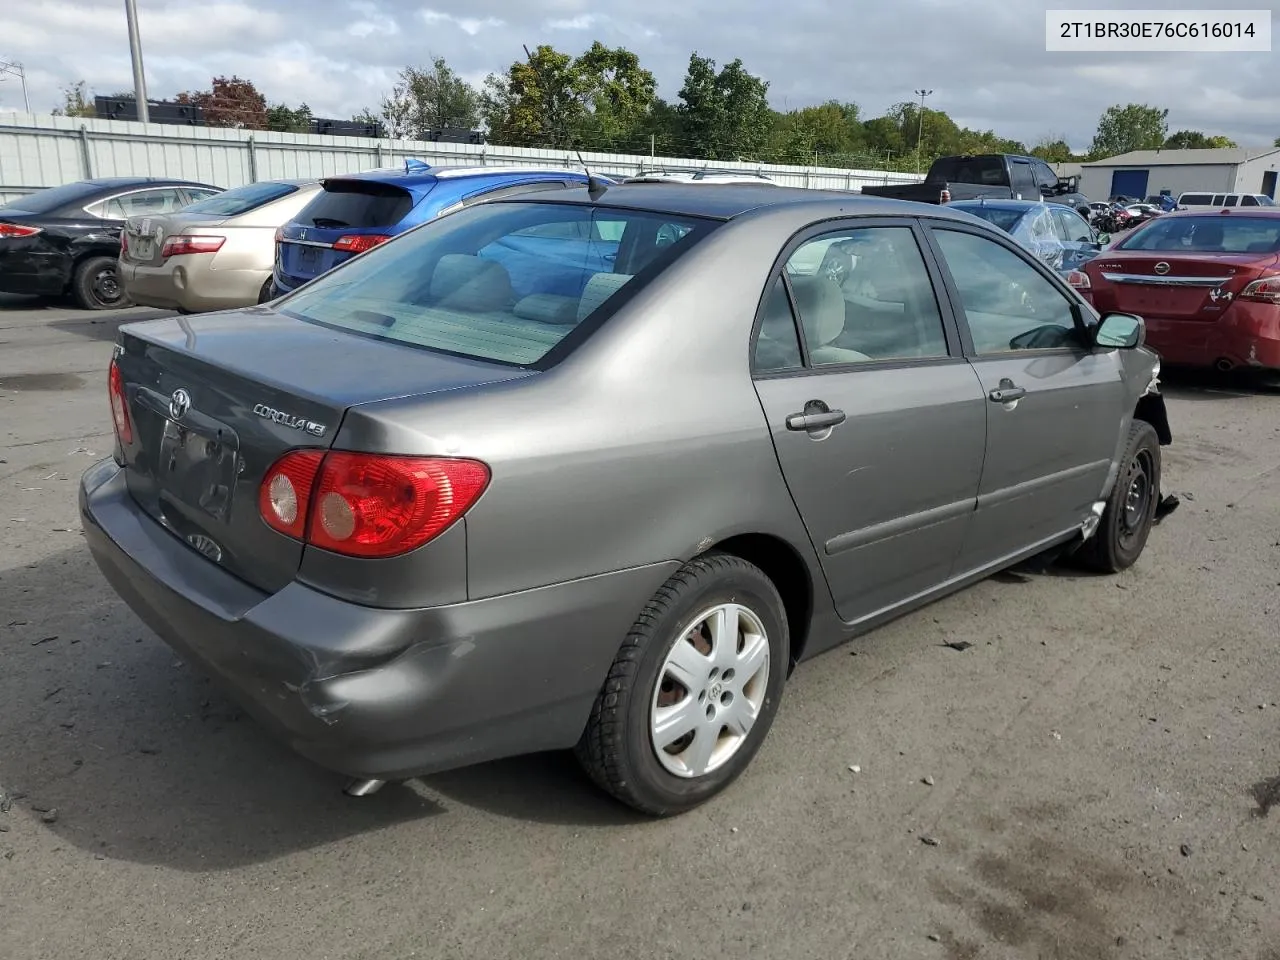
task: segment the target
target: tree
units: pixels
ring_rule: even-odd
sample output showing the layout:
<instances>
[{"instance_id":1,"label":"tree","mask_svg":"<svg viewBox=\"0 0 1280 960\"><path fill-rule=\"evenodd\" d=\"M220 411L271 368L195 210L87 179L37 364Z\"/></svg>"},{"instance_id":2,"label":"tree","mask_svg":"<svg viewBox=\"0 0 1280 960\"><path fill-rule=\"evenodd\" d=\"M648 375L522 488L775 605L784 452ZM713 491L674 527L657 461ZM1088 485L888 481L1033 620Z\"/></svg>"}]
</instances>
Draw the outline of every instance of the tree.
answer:
<instances>
[{"instance_id":1,"label":"tree","mask_svg":"<svg viewBox=\"0 0 1280 960\"><path fill-rule=\"evenodd\" d=\"M1049 134L1041 137L1031 150L1031 154L1052 163L1072 162L1076 157L1066 140L1066 134Z\"/></svg>"},{"instance_id":2,"label":"tree","mask_svg":"<svg viewBox=\"0 0 1280 960\"><path fill-rule=\"evenodd\" d=\"M51 111L54 116L80 117L96 117L96 109L86 92L87 88L85 81L80 80L62 90L63 100L63 105Z\"/></svg>"},{"instance_id":3,"label":"tree","mask_svg":"<svg viewBox=\"0 0 1280 960\"><path fill-rule=\"evenodd\" d=\"M1210 136L1198 131L1186 130L1180 130L1167 138L1163 145L1164 149L1203 149L1236 148L1237 144L1228 138L1220 135Z\"/></svg>"},{"instance_id":4,"label":"tree","mask_svg":"<svg viewBox=\"0 0 1280 960\"><path fill-rule=\"evenodd\" d=\"M829 165L844 165L859 153L863 145L863 133L857 104L840 102L832 100L817 106L807 107L776 116L769 152L770 159L785 163Z\"/></svg>"},{"instance_id":5,"label":"tree","mask_svg":"<svg viewBox=\"0 0 1280 960\"><path fill-rule=\"evenodd\" d=\"M1147 105L1133 103L1126 105L1114 105L1108 108L1101 117L1090 150L1091 159L1099 159L1139 150L1153 150L1161 148L1165 142L1168 130L1167 120L1168 110Z\"/></svg>"},{"instance_id":6,"label":"tree","mask_svg":"<svg viewBox=\"0 0 1280 960\"><path fill-rule=\"evenodd\" d=\"M266 119L267 129L280 132L303 133L309 133L312 129L312 111L306 103L302 103L297 109L291 108L284 104L276 104L269 107L266 112Z\"/></svg>"},{"instance_id":7,"label":"tree","mask_svg":"<svg viewBox=\"0 0 1280 960\"><path fill-rule=\"evenodd\" d=\"M653 107L656 83L651 72L642 68L636 55L623 48L610 49L597 42L577 59L543 44L530 53L525 61L513 62L504 74L490 74L481 95L481 110L492 141L512 145L566 148L607 144L617 147L620 140L632 141Z\"/></svg>"},{"instance_id":8,"label":"tree","mask_svg":"<svg viewBox=\"0 0 1280 960\"><path fill-rule=\"evenodd\" d=\"M422 140L429 131L450 127L473 129L480 124L480 94L448 65L445 58L436 56L429 69L406 67L401 72L398 86L402 97L408 100L406 124L409 134Z\"/></svg>"},{"instance_id":9,"label":"tree","mask_svg":"<svg viewBox=\"0 0 1280 960\"><path fill-rule=\"evenodd\" d=\"M212 78L210 91L181 92L176 98L178 102L193 104L202 110L205 122L208 126L230 127L261 130L268 128L267 100L250 81L234 76L230 77L221 76Z\"/></svg>"},{"instance_id":10,"label":"tree","mask_svg":"<svg viewBox=\"0 0 1280 960\"><path fill-rule=\"evenodd\" d=\"M767 142L773 123L773 113L767 101L768 82L749 74L740 59L727 63L717 74L715 61L700 56L695 52L691 56L684 83L679 94L680 102L678 108L687 149L699 157L715 160L733 160L750 158L758 154Z\"/></svg>"}]
</instances>

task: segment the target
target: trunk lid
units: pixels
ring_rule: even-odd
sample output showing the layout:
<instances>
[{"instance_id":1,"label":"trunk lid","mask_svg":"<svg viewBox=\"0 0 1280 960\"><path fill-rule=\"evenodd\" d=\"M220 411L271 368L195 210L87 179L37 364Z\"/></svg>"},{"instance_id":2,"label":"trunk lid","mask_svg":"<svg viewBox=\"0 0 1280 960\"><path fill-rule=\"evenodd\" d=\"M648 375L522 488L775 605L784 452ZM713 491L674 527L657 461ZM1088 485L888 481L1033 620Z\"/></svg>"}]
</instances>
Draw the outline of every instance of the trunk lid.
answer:
<instances>
[{"instance_id":1,"label":"trunk lid","mask_svg":"<svg viewBox=\"0 0 1280 960\"><path fill-rule=\"evenodd\" d=\"M458 358L339 332L259 307L238 312L197 318L176 318L122 326L116 360L124 383L134 438L122 451L130 493L142 508L174 535L234 575L265 591L274 592L293 580L302 559L303 544L272 530L259 516L259 485L268 468L287 450L298 447L330 447L346 411L353 405L404 396L468 388L531 374L517 368Z\"/></svg>"},{"instance_id":2,"label":"trunk lid","mask_svg":"<svg viewBox=\"0 0 1280 960\"><path fill-rule=\"evenodd\" d=\"M1106 311L1131 313L1151 319L1210 322L1218 320L1249 281L1256 277L1260 267L1275 266L1276 255L1192 253L1156 251L1149 253L1122 253L1112 250L1103 252L1090 264L1104 283L1094 290L1095 305Z\"/></svg>"},{"instance_id":3,"label":"trunk lid","mask_svg":"<svg viewBox=\"0 0 1280 960\"><path fill-rule=\"evenodd\" d=\"M355 178L331 178L301 212L282 228L277 253L279 269L289 287L296 287L324 273L355 255L352 251L333 248L335 243L348 236L388 236L400 232L400 223L435 184L428 184L414 191L398 185L380 181Z\"/></svg>"},{"instance_id":4,"label":"trunk lid","mask_svg":"<svg viewBox=\"0 0 1280 960\"><path fill-rule=\"evenodd\" d=\"M206 229L216 235L222 235L218 228L226 218L216 218L172 214L128 218L122 232L122 258L126 263L154 266L163 265L162 252L165 240L169 237L184 234L202 234Z\"/></svg>"}]
</instances>

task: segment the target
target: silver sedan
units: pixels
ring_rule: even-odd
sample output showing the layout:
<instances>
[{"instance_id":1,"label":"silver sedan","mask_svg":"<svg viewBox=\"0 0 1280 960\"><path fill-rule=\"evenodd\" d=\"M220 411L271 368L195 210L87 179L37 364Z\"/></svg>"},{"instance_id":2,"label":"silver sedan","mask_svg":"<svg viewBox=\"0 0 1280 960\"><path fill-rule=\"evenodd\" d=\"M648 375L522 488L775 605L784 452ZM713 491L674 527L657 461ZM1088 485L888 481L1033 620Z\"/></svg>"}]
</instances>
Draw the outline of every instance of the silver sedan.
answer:
<instances>
[{"instance_id":1,"label":"silver sedan","mask_svg":"<svg viewBox=\"0 0 1280 960\"><path fill-rule=\"evenodd\" d=\"M117 450L83 477L80 506L89 547L112 586L164 640L206 669L301 754L353 778L349 791L367 795L384 782L521 753L574 747L591 779L625 803L655 816L685 811L715 795L742 773L765 740L793 666L886 621L1028 558L1058 552L1094 570L1118 572L1139 560L1155 517L1168 424L1140 317L1099 314L1008 235L942 207L773 186L594 185L480 203L411 230L266 307L122 326L109 377Z\"/></svg>"}]
</instances>

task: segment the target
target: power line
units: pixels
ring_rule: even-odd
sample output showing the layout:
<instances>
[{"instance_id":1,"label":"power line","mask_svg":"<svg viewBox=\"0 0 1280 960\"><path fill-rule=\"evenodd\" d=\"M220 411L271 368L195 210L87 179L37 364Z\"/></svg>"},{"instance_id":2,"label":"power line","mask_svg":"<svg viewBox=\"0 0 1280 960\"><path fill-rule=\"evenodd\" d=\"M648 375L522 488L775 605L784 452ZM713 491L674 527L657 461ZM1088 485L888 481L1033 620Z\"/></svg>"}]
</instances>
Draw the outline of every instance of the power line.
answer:
<instances>
[{"instance_id":1,"label":"power line","mask_svg":"<svg viewBox=\"0 0 1280 960\"><path fill-rule=\"evenodd\" d=\"M24 67L22 64L15 61L0 59L0 80L6 75L10 75L18 77L21 84L23 96L25 112L30 113L31 112Z\"/></svg>"}]
</instances>

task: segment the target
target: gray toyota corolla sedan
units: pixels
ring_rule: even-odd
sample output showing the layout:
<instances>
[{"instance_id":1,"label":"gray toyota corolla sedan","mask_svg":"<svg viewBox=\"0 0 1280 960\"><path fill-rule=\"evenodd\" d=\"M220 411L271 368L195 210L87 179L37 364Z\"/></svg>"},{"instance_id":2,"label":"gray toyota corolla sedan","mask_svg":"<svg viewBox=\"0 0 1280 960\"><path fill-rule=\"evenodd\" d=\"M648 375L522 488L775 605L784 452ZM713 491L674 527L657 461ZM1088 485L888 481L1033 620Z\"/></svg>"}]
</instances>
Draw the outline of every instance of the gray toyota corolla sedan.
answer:
<instances>
[{"instance_id":1,"label":"gray toyota corolla sedan","mask_svg":"<svg viewBox=\"0 0 1280 960\"><path fill-rule=\"evenodd\" d=\"M89 546L112 586L163 639L208 670L300 753L353 779L348 791L503 756L573 747L595 782L628 804L656 816L684 811L716 794L742 773L766 737L792 666L874 626L1032 556L1063 549L1099 571L1120 571L1139 559L1157 510L1162 445L1171 439L1140 317L1102 317L1006 234L946 207L774 187L653 184L537 192L468 207L402 235L267 306L122 326L109 376L117 449L83 477L80 505Z\"/></svg>"}]
</instances>

